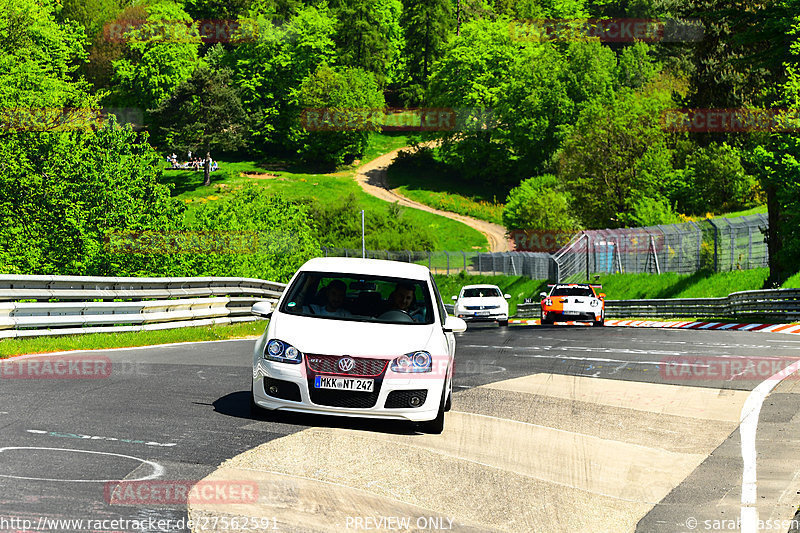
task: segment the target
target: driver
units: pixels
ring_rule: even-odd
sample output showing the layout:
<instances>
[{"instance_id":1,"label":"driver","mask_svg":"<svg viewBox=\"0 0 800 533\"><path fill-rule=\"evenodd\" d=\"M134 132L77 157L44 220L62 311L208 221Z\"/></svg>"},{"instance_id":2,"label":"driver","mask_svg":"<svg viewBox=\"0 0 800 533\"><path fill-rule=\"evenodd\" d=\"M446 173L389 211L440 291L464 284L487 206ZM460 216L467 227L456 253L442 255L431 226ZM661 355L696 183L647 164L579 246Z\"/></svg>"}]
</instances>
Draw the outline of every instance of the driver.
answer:
<instances>
[{"instance_id":1,"label":"driver","mask_svg":"<svg viewBox=\"0 0 800 533\"><path fill-rule=\"evenodd\" d=\"M406 313L416 322L424 321L424 317L420 309L412 310L412 305L415 300L414 296L415 290L414 286L408 283L398 283L395 289L390 295L388 300L389 306L389 310L398 310Z\"/></svg>"}]
</instances>

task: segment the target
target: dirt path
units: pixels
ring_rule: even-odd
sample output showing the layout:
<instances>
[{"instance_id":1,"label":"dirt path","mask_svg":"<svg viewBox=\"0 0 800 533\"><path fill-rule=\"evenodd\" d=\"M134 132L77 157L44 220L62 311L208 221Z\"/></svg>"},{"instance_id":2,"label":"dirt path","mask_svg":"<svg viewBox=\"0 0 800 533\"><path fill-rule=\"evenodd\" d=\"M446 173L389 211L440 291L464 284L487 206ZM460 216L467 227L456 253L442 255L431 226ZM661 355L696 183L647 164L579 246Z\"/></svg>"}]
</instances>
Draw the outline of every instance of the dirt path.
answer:
<instances>
[{"instance_id":1,"label":"dirt path","mask_svg":"<svg viewBox=\"0 0 800 533\"><path fill-rule=\"evenodd\" d=\"M357 169L355 178L364 191L373 196L392 203L397 202L402 206L414 208L446 217L463 223L481 232L487 239L492 252L511 251L511 242L505 237L506 230L503 226L471 217L445 211L438 210L410 199L399 193L397 189L389 189L387 175L387 169L400 151L407 148L400 148L379 157L363 165Z\"/></svg>"}]
</instances>

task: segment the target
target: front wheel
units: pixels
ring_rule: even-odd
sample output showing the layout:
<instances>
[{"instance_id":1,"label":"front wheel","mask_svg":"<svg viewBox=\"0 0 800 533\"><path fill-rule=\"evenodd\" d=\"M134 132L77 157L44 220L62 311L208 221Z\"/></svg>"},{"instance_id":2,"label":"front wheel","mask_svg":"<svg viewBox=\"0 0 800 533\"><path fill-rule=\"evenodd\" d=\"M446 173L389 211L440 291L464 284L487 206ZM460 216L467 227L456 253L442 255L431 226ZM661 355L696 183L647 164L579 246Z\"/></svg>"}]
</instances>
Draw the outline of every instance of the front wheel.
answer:
<instances>
[{"instance_id":1,"label":"front wheel","mask_svg":"<svg viewBox=\"0 0 800 533\"><path fill-rule=\"evenodd\" d=\"M446 406L445 403L445 391L444 389L441 397L439 407L436 418L429 421L421 422L420 425L421 430L425 433L436 434L440 434L443 432L445 411Z\"/></svg>"},{"instance_id":2,"label":"front wheel","mask_svg":"<svg viewBox=\"0 0 800 533\"><path fill-rule=\"evenodd\" d=\"M593 321L593 326L598 327L603 327L604 325L604 319L599 320L601 321Z\"/></svg>"},{"instance_id":3,"label":"front wheel","mask_svg":"<svg viewBox=\"0 0 800 533\"><path fill-rule=\"evenodd\" d=\"M500 327L508 327L508 320L502 320L497 322Z\"/></svg>"}]
</instances>

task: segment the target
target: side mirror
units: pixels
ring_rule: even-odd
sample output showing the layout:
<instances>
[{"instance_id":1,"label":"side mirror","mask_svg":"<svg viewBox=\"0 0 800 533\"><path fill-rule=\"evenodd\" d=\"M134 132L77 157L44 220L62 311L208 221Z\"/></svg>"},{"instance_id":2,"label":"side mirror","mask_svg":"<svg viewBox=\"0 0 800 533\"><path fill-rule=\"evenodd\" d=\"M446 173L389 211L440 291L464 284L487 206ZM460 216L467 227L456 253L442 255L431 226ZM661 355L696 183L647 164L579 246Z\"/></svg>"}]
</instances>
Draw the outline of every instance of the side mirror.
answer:
<instances>
[{"instance_id":1,"label":"side mirror","mask_svg":"<svg viewBox=\"0 0 800 533\"><path fill-rule=\"evenodd\" d=\"M450 298L454 301L457 301L458 297L459 296L452 296L452 298Z\"/></svg>"},{"instance_id":2,"label":"side mirror","mask_svg":"<svg viewBox=\"0 0 800 533\"><path fill-rule=\"evenodd\" d=\"M540 298L543 299L547 298L547 293L545 292L540 292Z\"/></svg>"},{"instance_id":3,"label":"side mirror","mask_svg":"<svg viewBox=\"0 0 800 533\"><path fill-rule=\"evenodd\" d=\"M511 295L509 294L504 294L504 298L506 299L510 299L511 297Z\"/></svg>"},{"instance_id":4,"label":"side mirror","mask_svg":"<svg viewBox=\"0 0 800 533\"><path fill-rule=\"evenodd\" d=\"M252 306L251 313L254 315L259 316L265 318L269 318L273 315L273 310L272 303L267 301L259 301Z\"/></svg>"},{"instance_id":5,"label":"side mirror","mask_svg":"<svg viewBox=\"0 0 800 533\"><path fill-rule=\"evenodd\" d=\"M603 299L607 296L606 295L605 293L601 293L597 296L601 299Z\"/></svg>"},{"instance_id":6,"label":"side mirror","mask_svg":"<svg viewBox=\"0 0 800 533\"><path fill-rule=\"evenodd\" d=\"M444 324L443 328L445 332L463 332L467 330L467 325L465 321L460 318L451 316L447 316Z\"/></svg>"}]
</instances>

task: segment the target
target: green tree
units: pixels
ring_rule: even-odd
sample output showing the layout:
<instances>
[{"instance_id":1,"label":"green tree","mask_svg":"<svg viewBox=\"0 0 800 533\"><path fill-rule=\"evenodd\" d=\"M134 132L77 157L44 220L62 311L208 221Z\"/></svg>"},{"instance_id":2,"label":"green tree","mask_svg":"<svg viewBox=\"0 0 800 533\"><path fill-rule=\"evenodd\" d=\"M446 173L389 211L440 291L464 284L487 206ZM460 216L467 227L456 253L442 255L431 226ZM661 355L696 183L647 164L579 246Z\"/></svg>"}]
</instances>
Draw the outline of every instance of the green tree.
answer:
<instances>
[{"instance_id":1,"label":"green tree","mask_svg":"<svg viewBox=\"0 0 800 533\"><path fill-rule=\"evenodd\" d=\"M304 110L300 115L297 126L292 130L290 139L304 160L327 166L334 166L349 162L362 154L367 144L369 132L380 128L372 117L380 115L385 106L384 98L372 74L356 68L335 69L322 64L314 73L304 80L299 90L299 101Z\"/></svg>"},{"instance_id":2,"label":"green tree","mask_svg":"<svg viewBox=\"0 0 800 533\"><path fill-rule=\"evenodd\" d=\"M672 105L671 94L659 91L640 93L623 91L610 101L594 100L584 109L570 135L565 141L559 157L559 177L565 181L567 189L575 198L576 214L586 226L596 228L635 225L640 217L640 206L653 206L652 200L664 200L664 184L673 173L672 156L667 135L661 128L659 117L662 110ZM675 215L670 212L663 222L671 222ZM650 203L641 203L647 198Z\"/></svg>"},{"instance_id":3,"label":"green tree","mask_svg":"<svg viewBox=\"0 0 800 533\"><path fill-rule=\"evenodd\" d=\"M0 268L1 272L29 274L102 275L108 276L165 274L177 275L181 270L172 257L147 254L118 253L106 245L106 239L117 242L116 233L131 231L171 231L179 228L183 207L170 197L168 188L158 183L161 172L160 157L138 133L117 126L113 121L94 133L23 133L0 145L0 215L0 249L7 251Z\"/></svg>"},{"instance_id":4,"label":"green tree","mask_svg":"<svg viewBox=\"0 0 800 533\"><path fill-rule=\"evenodd\" d=\"M289 133L295 126L301 110L298 98L301 83L322 64L332 64L335 57L335 20L326 6L318 8L312 6L301 9L285 26L274 25L268 15L260 14L246 22L259 28L256 41L244 41L232 50L229 58L233 71L234 85L239 87L244 109L251 120L248 137L255 149L262 150L277 148L296 152L296 147L289 139Z\"/></svg>"},{"instance_id":5,"label":"green tree","mask_svg":"<svg viewBox=\"0 0 800 533\"><path fill-rule=\"evenodd\" d=\"M694 215L702 215L708 213L720 213L748 208L763 202L763 194L755 177L747 173L742 164L741 150L727 144L710 144L706 147L697 147L686 157L685 166L676 183L670 185L670 198L677 202L678 209L682 212Z\"/></svg>"},{"instance_id":6,"label":"green tree","mask_svg":"<svg viewBox=\"0 0 800 533\"><path fill-rule=\"evenodd\" d=\"M191 77L183 82L152 112L155 125L160 132L159 136L165 146L172 150L186 151L192 150L201 154L211 151L231 151L245 145L246 117L236 90L232 85L230 73L227 69L217 69L201 64L195 70Z\"/></svg>"},{"instance_id":7,"label":"green tree","mask_svg":"<svg viewBox=\"0 0 800 533\"><path fill-rule=\"evenodd\" d=\"M0 120L4 124L5 136L14 135L13 131L56 131L88 125L92 116L80 108L97 107L97 97L90 94L90 85L77 73L77 66L87 58L84 48L85 34L80 26L73 22L57 23L50 3L40 4L31 0L0 0L0 110Z\"/></svg>"},{"instance_id":8,"label":"green tree","mask_svg":"<svg viewBox=\"0 0 800 533\"><path fill-rule=\"evenodd\" d=\"M360 68L374 74L378 82L382 86L391 81L396 74L397 65L401 59L402 31L399 23L403 5L400 0L348 0L332 3L337 20L336 28L337 60L342 65Z\"/></svg>"},{"instance_id":9,"label":"green tree","mask_svg":"<svg viewBox=\"0 0 800 533\"><path fill-rule=\"evenodd\" d=\"M769 229L767 238L770 261L769 285L777 285L796 272L800 256L800 137L797 133L800 128L800 121L797 117L800 112L800 17L795 17L795 24L788 34L792 39L789 49L789 60L784 63L786 82L781 85L776 104L787 107L787 112L778 123L777 131L769 134L757 134L753 136L756 142L750 161L753 170L767 194Z\"/></svg>"},{"instance_id":10,"label":"green tree","mask_svg":"<svg viewBox=\"0 0 800 533\"><path fill-rule=\"evenodd\" d=\"M162 2L147 6L147 16L144 23L125 32L119 37L124 43L123 57L112 62L114 72L113 79L115 86L112 93L112 102L118 105L134 106L143 110L156 108L161 102L171 94L178 85L190 77L197 64L199 47L201 42L198 29L191 18L180 5L170 2Z\"/></svg>"},{"instance_id":11,"label":"green tree","mask_svg":"<svg viewBox=\"0 0 800 533\"><path fill-rule=\"evenodd\" d=\"M435 61L443 54L445 46L454 26L453 13L453 6L450 0L404 0L401 21L405 36L405 52L410 86L406 88L405 99L411 103L417 103L421 100Z\"/></svg>"}]
</instances>

